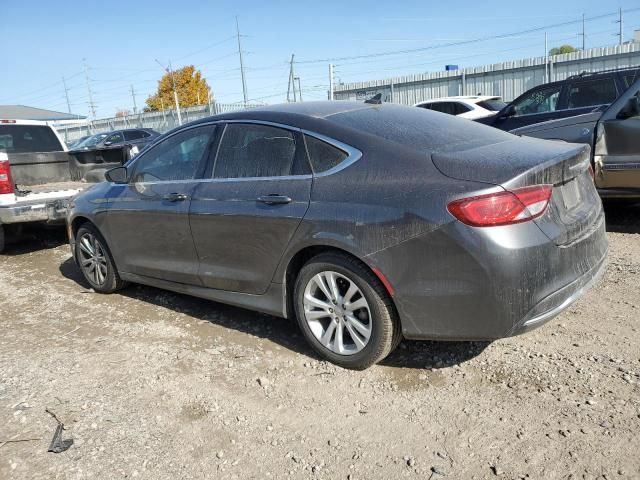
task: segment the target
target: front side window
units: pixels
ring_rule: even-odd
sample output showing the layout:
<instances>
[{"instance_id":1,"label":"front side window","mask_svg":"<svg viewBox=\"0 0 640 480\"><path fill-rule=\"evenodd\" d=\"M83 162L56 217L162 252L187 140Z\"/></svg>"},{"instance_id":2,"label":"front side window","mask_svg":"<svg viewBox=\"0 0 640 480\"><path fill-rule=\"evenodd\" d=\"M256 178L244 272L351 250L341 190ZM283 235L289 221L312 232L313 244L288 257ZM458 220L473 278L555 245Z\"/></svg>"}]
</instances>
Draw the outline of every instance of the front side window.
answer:
<instances>
[{"instance_id":1,"label":"front side window","mask_svg":"<svg viewBox=\"0 0 640 480\"><path fill-rule=\"evenodd\" d=\"M334 146L328 143L311 136L305 135L305 140L311 163L314 173L320 173L328 170L336 166L345 160L348 156L348 154Z\"/></svg>"},{"instance_id":2,"label":"front side window","mask_svg":"<svg viewBox=\"0 0 640 480\"><path fill-rule=\"evenodd\" d=\"M296 162L296 139L293 132L280 128L257 124L234 124L227 125L220 143L214 169L214 178L239 178L287 176L304 172L296 172L294 166Z\"/></svg>"},{"instance_id":3,"label":"front side window","mask_svg":"<svg viewBox=\"0 0 640 480\"><path fill-rule=\"evenodd\" d=\"M146 182L169 181L190 180L195 178L215 128L212 124L186 130L171 136L142 154L134 164L132 178L134 182Z\"/></svg>"},{"instance_id":4,"label":"front side window","mask_svg":"<svg viewBox=\"0 0 640 480\"><path fill-rule=\"evenodd\" d=\"M111 144L115 144L123 142L124 140L122 132L118 132L116 133L111 135L105 140L105 144L107 143Z\"/></svg>"},{"instance_id":5,"label":"front side window","mask_svg":"<svg viewBox=\"0 0 640 480\"><path fill-rule=\"evenodd\" d=\"M568 102L568 108L578 108L608 104L613 102L617 97L617 91L614 78L609 78L573 83L570 88Z\"/></svg>"},{"instance_id":6,"label":"front side window","mask_svg":"<svg viewBox=\"0 0 640 480\"><path fill-rule=\"evenodd\" d=\"M459 115L470 111L471 109L466 105L462 103L458 102L454 102L453 105L454 111L454 115Z\"/></svg>"},{"instance_id":7,"label":"front side window","mask_svg":"<svg viewBox=\"0 0 640 480\"><path fill-rule=\"evenodd\" d=\"M515 116L551 112L556 110L559 97L560 96L561 86L555 86L553 87L543 88L530 92L514 102L513 107L514 105Z\"/></svg>"}]
</instances>

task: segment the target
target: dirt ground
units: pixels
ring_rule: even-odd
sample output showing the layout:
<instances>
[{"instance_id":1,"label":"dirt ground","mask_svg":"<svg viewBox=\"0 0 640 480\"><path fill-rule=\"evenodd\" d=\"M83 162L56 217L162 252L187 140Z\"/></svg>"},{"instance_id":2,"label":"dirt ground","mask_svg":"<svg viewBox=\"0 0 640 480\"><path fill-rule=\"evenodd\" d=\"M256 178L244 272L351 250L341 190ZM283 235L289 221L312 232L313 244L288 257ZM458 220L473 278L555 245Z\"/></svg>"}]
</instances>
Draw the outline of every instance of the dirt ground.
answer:
<instances>
[{"instance_id":1,"label":"dirt ground","mask_svg":"<svg viewBox=\"0 0 640 480\"><path fill-rule=\"evenodd\" d=\"M387 361L364 372L346 371L316 359L290 321L136 285L109 297L91 292L72 263L62 230L36 232L36 238L10 247L0 261L0 479L95 478L199 479L300 478L339 479L415 478L428 479L596 479L640 478L640 207L608 207L610 251L608 268L600 283L583 298L543 328L524 336L486 343L404 342ZM57 423L47 408L65 424L64 438L74 441L65 453L47 453Z\"/></svg>"}]
</instances>

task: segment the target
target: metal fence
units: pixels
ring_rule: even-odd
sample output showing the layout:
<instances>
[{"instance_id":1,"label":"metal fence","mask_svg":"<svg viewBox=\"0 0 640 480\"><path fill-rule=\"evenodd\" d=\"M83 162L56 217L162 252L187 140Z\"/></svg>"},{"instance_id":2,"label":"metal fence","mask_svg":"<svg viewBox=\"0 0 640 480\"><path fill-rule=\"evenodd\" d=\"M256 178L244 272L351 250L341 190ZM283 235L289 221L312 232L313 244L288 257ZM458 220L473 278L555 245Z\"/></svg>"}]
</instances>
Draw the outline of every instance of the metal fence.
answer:
<instances>
[{"instance_id":1,"label":"metal fence","mask_svg":"<svg viewBox=\"0 0 640 480\"><path fill-rule=\"evenodd\" d=\"M428 99L451 96L480 94L501 96L505 101L510 101L531 88L540 84L563 79L587 71L592 72L640 65L640 43L631 43L612 47L594 48L567 54L545 57L535 57L513 61L456 70L412 75L388 79L335 85L335 100L364 100L381 92L384 102L392 102L409 105Z\"/></svg>"},{"instance_id":2,"label":"metal fence","mask_svg":"<svg viewBox=\"0 0 640 480\"><path fill-rule=\"evenodd\" d=\"M55 127L64 140L68 143L85 136L107 131L130 128L151 128L162 133L178 126L178 118L175 110L165 110L163 111L146 112L132 115L95 120L83 125L61 126ZM240 103L232 104L222 104L214 102L209 105L204 105L180 109L183 124L185 123L221 113L241 110L245 108L254 108L261 105L256 104L244 105Z\"/></svg>"}]
</instances>

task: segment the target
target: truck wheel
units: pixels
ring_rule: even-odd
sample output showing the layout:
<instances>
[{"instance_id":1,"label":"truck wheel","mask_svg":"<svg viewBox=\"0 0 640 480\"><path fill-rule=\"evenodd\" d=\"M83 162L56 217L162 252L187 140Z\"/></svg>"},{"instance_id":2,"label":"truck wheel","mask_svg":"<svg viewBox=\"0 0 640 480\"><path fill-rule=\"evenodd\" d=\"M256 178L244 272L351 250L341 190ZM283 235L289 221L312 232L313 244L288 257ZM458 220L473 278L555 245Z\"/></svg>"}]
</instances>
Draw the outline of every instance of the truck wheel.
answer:
<instances>
[{"instance_id":1,"label":"truck wheel","mask_svg":"<svg viewBox=\"0 0 640 480\"><path fill-rule=\"evenodd\" d=\"M106 242L98 230L91 224L84 224L78 231L76 235L76 257L80 268L86 280L97 293L112 293L126 286L126 282L121 280L114 262L112 258Z\"/></svg>"}]
</instances>

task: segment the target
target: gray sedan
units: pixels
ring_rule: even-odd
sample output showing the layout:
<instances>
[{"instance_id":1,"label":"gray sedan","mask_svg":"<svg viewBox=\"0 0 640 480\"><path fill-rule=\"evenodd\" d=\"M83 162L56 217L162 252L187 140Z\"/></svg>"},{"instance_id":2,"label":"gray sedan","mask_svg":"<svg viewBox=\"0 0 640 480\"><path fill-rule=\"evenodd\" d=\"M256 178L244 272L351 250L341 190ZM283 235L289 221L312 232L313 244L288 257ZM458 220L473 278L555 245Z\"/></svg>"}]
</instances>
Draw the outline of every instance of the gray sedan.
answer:
<instances>
[{"instance_id":1,"label":"gray sedan","mask_svg":"<svg viewBox=\"0 0 640 480\"><path fill-rule=\"evenodd\" d=\"M77 196L69 208L68 227L73 254L88 283L98 292L111 293L133 281L297 320L302 332L318 355L347 368L366 368L387 356L402 339L494 339L528 331L548 321L582 295L602 270L607 248L602 206L592 181L588 146L521 138L499 130L432 111L408 107L341 102L314 102L268 107L210 117L169 132L125 166L110 170L105 181Z\"/></svg>"}]
</instances>

